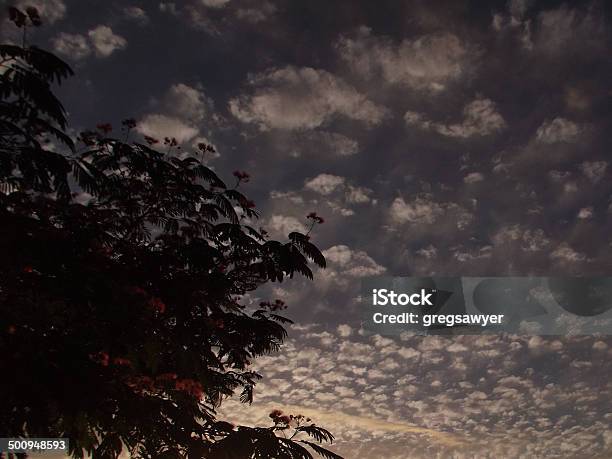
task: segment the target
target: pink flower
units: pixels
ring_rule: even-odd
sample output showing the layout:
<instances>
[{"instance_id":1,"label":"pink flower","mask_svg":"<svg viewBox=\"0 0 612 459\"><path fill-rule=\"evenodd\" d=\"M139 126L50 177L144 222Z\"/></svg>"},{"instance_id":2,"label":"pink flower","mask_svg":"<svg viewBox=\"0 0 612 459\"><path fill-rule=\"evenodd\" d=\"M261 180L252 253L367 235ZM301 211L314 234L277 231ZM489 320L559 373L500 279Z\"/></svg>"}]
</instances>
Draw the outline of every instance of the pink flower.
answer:
<instances>
[{"instance_id":1,"label":"pink flower","mask_svg":"<svg viewBox=\"0 0 612 459\"><path fill-rule=\"evenodd\" d=\"M322 217L318 216L316 212L312 212L307 215L307 219L310 219L314 222L312 223L320 224L324 223L325 220Z\"/></svg>"},{"instance_id":2,"label":"pink flower","mask_svg":"<svg viewBox=\"0 0 612 459\"><path fill-rule=\"evenodd\" d=\"M159 143L159 140L149 136L147 136L145 134L144 139L150 146L155 144Z\"/></svg>"},{"instance_id":3,"label":"pink flower","mask_svg":"<svg viewBox=\"0 0 612 459\"><path fill-rule=\"evenodd\" d=\"M163 373L156 377L156 380L161 381L172 381L177 379L177 374L175 373Z\"/></svg>"},{"instance_id":4,"label":"pink flower","mask_svg":"<svg viewBox=\"0 0 612 459\"><path fill-rule=\"evenodd\" d=\"M182 379L176 381L175 385L175 389L181 391L185 392L195 398L200 399L203 395L203 388L200 382L196 381L192 379Z\"/></svg>"},{"instance_id":5,"label":"pink flower","mask_svg":"<svg viewBox=\"0 0 612 459\"><path fill-rule=\"evenodd\" d=\"M117 357L113 359L113 363L114 365L123 366L127 366L131 367L132 365L132 363L130 359Z\"/></svg>"},{"instance_id":6,"label":"pink flower","mask_svg":"<svg viewBox=\"0 0 612 459\"><path fill-rule=\"evenodd\" d=\"M112 131L112 125L109 123L101 123L96 126L98 130L99 130L105 134L106 135Z\"/></svg>"},{"instance_id":7,"label":"pink flower","mask_svg":"<svg viewBox=\"0 0 612 459\"><path fill-rule=\"evenodd\" d=\"M243 171L239 171L237 170L233 172L234 177L236 177L239 181L240 182L248 182L250 179L250 175L247 173Z\"/></svg>"},{"instance_id":8,"label":"pink flower","mask_svg":"<svg viewBox=\"0 0 612 459\"><path fill-rule=\"evenodd\" d=\"M93 354L89 355L90 359L99 364L105 367L109 365L110 358L108 353L103 351Z\"/></svg>"},{"instance_id":9,"label":"pink flower","mask_svg":"<svg viewBox=\"0 0 612 459\"><path fill-rule=\"evenodd\" d=\"M161 314L165 313L166 307L166 305L160 298L154 297L149 300L149 304L153 309Z\"/></svg>"},{"instance_id":10,"label":"pink flower","mask_svg":"<svg viewBox=\"0 0 612 459\"><path fill-rule=\"evenodd\" d=\"M135 128L136 126L136 120L132 118L130 118L122 121L122 125L128 128L129 129Z\"/></svg>"}]
</instances>

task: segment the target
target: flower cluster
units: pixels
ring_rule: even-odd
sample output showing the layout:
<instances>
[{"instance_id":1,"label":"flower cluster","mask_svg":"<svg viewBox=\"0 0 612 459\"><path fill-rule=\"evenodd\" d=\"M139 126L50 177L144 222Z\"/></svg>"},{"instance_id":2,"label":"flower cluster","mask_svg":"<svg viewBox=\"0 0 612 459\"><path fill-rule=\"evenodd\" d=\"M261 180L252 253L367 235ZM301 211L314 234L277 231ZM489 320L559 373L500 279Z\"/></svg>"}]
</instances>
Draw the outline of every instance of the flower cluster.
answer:
<instances>
[{"instance_id":1,"label":"flower cluster","mask_svg":"<svg viewBox=\"0 0 612 459\"><path fill-rule=\"evenodd\" d=\"M94 354L90 354L89 357L94 362L106 367L108 366L110 362L110 358L108 353L103 351L101 351Z\"/></svg>"},{"instance_id":2,"label":"flower cluster","mask_svg":"<svg viewBox=\"0 0 612 459\"><path fill-rule=\"evenodd\" d=\"M164 313L166 309L166 305L160 298L156 297L152 297L149 301L148 303L151 308L155 311L161 314L163 314Z\"/></svg>"},{"instance_id":3,"label":"flower cluster","mask_svg":"<svg viewBox=\"0 0 612 459\"><path fill-rule=\"evenodd\" d=\"M95 127L105 135L108 135L112 130L113 129L111 124L109 123L101 123Z\"/></svg>"},{"instance_id":4,"label":"flower cluster","mask_svg":"<svg viewBox=\"0 0 612 459\"><path fill-rule=\"evenodd\" d=\"M30 6L26 8L27 17L23 12L18 9L14 7L9 7L9 17L10 21L14 22L17 27L21 28L27 25L27 19L29 18L32 25L38 27L42 25L42 21L38 11L35 7Z\"/></svg>"},{"instance_id":5,"label":"flower cluster","mask_svg":"<svg viewBox=\"0 0 612 459\"><path fill-rule=\"evenodd\" d=\"M322 217L318 216L316 212L312 212L308 214L306 218L312 220L313 224L323 224L325 221Z\"/></svg>"},{"instance_id":6,"label":"flower cluster","mask_svg":"<svg viewBox=\"0 0 612 459\"><path fill-rule=\"evenodd\" d=\"M241 200L240 203L243 208L246 208L251 209L256 207L256 205L254 201L250 200L245 198L246 199Z\"/></svg>"},{"instance_id":7,"label":"flower cluster","mask_svg":"<svg viewBox=\"0 0 612 459\"><path fill-rule=\"evenodd\" d=\"M216 151L214 147L213 146L203 142L201 142L197 144L197 147L202 154L209 153L216 153Z\"/></svg>"},{"instance_id":8,"label":"flower cluster","mask_svg":"<svg viewBox=\"0 0 612 459\"><path fill-rule=\"evenodd\" d=\"M143 296L147 295L147 292L141 287L137 286L133 286L128 290L132 293L138 295L143 295Z\"/></svg>"},{"instance_id":9,"label":"flower cluster","mask_svg":"<svg viewBox=\"0 0 612 459\"><path fill-rule=\"evenodd\" d=\"M136 127L136 120L132 118L130 118L122 121L122 125L128 129L132 129Z\"/></svg>"},{"instance_id":10,"label":"flower cluster","mask_svg":"<svg viewBox=\"0 0 612 459\"><path fill-rule=\"evenodd\" d=\"M156 385L154 379L148 376L131 376L126 380L126 384L136 393L148 392L152 392L156 390Z\"/></svg>"},{"instance_id":11,"label":"flower cluster","mask_svg":"<svg viewBox=\"0 0 612 459\"><path fill-rule=\"evenodd\" d=\"M175 389L186 393L190 395L195 398L199 399L203 396L204 392L201 383L192 379L178 379L175 384Z\"/></svg>"},{"instance_id":12,"label":"flower cluster","mask_svg":"<svg viewBox=\"0 0 612 459\"><path fill-rule=\"evenodd\" d=\"M276 425L284 425L285 427L289 425L292 419L292 416L284 414L281 410L277 409L275 409L270 412L269 416L273 421Z\"/></svg>"},{"instance_id":13,"label":"flower cluster","mask_svg":"<svg viewBox=\"0 0 612 459\"><path fill-rule=\"evenodd\" d=\"M249 181L250 179L250 175L246 172L237 170L233 172L233 176L237 178L238 179L238 183L245 182L245 183Z\"/></svg>"},{"instance_id":14,"label":"flower cluster","mask_svg":"<svg viewBox=\"0 0 612 459\"><path fill-rule=\"evenodd\" d=\"M291 426L296 427L300 426L304 421L311 422L311 419L304 416L300 414L296 415L289 415L284 413L279 409L275 409L270 412L269 416L273 421L276 428L281 429L286 429Z\"/></svg>"},{"instance_id":15,"label":"flower cluster","mask_svg":"<svg viewBox=\"0 0 612 459\"><path fill-rule=\"evenodd\" d=\"M159 140L153 137L145 135L144 138L144 139L147 143L147 144L151 146L156 144L159 143Z\"/></svg>"},{"instance_id":16,"label":"flower cluster","mask_svg":"<svg viewBox=\"0 0 612 459\"><path fill-rule=\"evenodd\" d=\"M129 359L121 357L116 357L111 359L108 353L104 351L99 352L95 353L89 355L89 358L94 362L101 365L101 366L108 367L111 362L114 365L119 366L132 367L132 361Z\"/></svg>"},{"instance_id":17,"label":"flower cluster","mask_svg":"<svg viewBox=\"0 0 612 459\"><path fill-rule=\"evenodd\" d=\"M114 357L112 361L113 365L130 367L132 366L132 363L130 359L118 357Z\"/></svg>"},{"instance_id":18,"label":"flower cluster","mask_svg":"<svg viewBox=\"0 0 612 459\"><path fill-rule=\"evenodd\" d=\"M156 381L164 383L165 382L171 382L177 380L178 377L176 373L165 373L161 374L156 377Z\"/></svg>"}]
</instances>

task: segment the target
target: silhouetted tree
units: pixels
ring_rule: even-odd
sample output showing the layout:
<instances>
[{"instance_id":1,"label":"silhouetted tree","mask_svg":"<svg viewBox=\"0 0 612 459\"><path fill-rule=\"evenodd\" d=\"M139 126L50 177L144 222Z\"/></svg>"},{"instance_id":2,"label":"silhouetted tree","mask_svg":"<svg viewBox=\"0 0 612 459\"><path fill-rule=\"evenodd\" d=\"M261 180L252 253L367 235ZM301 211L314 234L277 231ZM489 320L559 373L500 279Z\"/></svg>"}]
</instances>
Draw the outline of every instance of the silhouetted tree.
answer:
<instances>
[{"instance_id":1,"label":"silhouetted tree","mask_svg":"<svg viewBox=\"0 0 612 459\"><path fill-rule=\"evenodd\" d=\"M251 403L254 385L261 376L249 368L253 358L279 349L290 321L277 313L286 307L282 301L263 302L257 307L245 307L239 297L270 281L280 282L296 273L312 278L309 260L324 268L325 259L306 234L291 233L286 243L268 239L265 231L251 226L258 216L253 204L238 188L250 178L245 172L235 171L236 186L229 187L195 156L178 154L180 147L174 139L134 141L135 120L123 121L121 139L111 137L112 125L101 123L96 131L82 132L75 143L65 132L66 121L64 109L50 87L73 73L69 66L48 52L29 45L0 45L0 375L0 433L10 437L69 437L72 456L117 457L124 447L136 458L209 458L312 458L306 446L326 458L340 457L317 444L334 440L332 434L302 417L271 413L272 426L259 428L236 426L217 419L216 410L224 398L240 390L242 402ZM35 9L23 12L12 7L9 17L21 28L41 24ZM200 144L200 155L212 151L211 146ZM323 221L315 214L310 214L312 225Z\"/></svg>"}]
</instances>

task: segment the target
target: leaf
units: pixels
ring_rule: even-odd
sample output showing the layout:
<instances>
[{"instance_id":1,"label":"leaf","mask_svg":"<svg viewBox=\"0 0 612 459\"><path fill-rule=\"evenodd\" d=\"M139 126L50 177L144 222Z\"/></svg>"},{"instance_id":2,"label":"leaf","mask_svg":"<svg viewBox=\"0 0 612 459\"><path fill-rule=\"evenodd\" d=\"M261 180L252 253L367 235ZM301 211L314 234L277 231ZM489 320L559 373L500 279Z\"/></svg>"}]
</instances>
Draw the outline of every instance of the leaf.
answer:
<instances>
[{"instance_id":1,"label":"leaf","mask_svg":"<svg viewBox=\"0 0 612 459\"><path fill-rule=\"evenodd\" d=\"M275 314L271 313L273 314L269 314L269 317L273 320L277 321L281 323L287 324L291 324L295 323L291 320L285 317Z\"/></svg>"},{"instance_id":2,"label":"leaf","mask_svg":"<svg viewBox=\"0 0 612 459\"><path fill-rule=\"evenodd\" d=\"M320 442L333 442L334 436L330 432L325 429L315 425L316 424L311 424L306 426L300 426L295 429L298 431L304 432L308 435Z\"/></svg>"},{"instance_id":3,"label":"leaf","mask_svg":"<svg viewBox=\"0 0 612 459\"><path fill-rule=\"evenodd\" d=\"M289 448L289 454L284 456L288 459L290 458L293 459L313 459L312 454L298 443L294 441L288 439L282 438L278 438L279 442L284 444L285 446Z\"/></svg>"},{"instance_id":4,"label":"leaf","mask_svg":"<svg viewBox=\"0 0 612 459\"><path fill-rule=\"evenodd\" d=\"M302 440L298 440L302 443L306 444L310 447L321 456L325 458L326 459L344 459L343 457L317 444L308 441Z\"/></svg>"},{"instance_id":5,"label":"leaf","mask_svg":"<svg viewBox=\"0 0 612 459\"><path fill-rule=\"evenodd\" d=\"M252 404L253 400L253 386L249 384L245 386L240 396L240 401L243 403L248 403L249 405Z\"/></svg>"}]
</instances>

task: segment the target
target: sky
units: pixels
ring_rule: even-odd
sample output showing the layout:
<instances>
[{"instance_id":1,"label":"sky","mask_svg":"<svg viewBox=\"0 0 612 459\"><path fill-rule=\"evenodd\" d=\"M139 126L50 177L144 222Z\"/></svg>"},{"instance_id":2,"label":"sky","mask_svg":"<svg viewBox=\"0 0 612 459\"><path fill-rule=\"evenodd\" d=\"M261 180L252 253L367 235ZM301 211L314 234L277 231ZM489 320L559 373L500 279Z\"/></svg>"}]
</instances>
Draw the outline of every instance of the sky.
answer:
<instances>
[{"instance_id":1,"label":"sky","mask_svg":"<svg viewBox=\"0 0 612 459\"><path fill-rule=\"evenodd\" d=\"M204 140L218 149L205 161L229 182L233 170L246 170L252 178L243 188L262 214L258 224L277 238L306 227L305 215L314 210L326 220L314 230L313 241L326 253L328 268L315 271L315 281L295 280L269 286L242 299L246 304L276 297L288 303L287 315L296 321L281 353L254 362L264 375L251 408L229 400L224 411L235 420L248 424L265 423L272 407L309 415L336 434L335 450L350 458L499 458L603 458L612 455L612 339L608 337L462 336L452 338L412 336L387 337L363 332L355 302L361 279L371 276L587 276L612 274L612 189L610 159L612 140L612 7L607 1L343 1L201 0L167 1L17 0L17 4L38 6L47 25L30 36L31 42L54 51L72 65L77 75L58 88L74 133L107 121L119 127L121 119L135 117L142 135L175 136L187 153ZM5 21L0 32L3 40L18 39Z\"/></svg>"}]
</instances>

